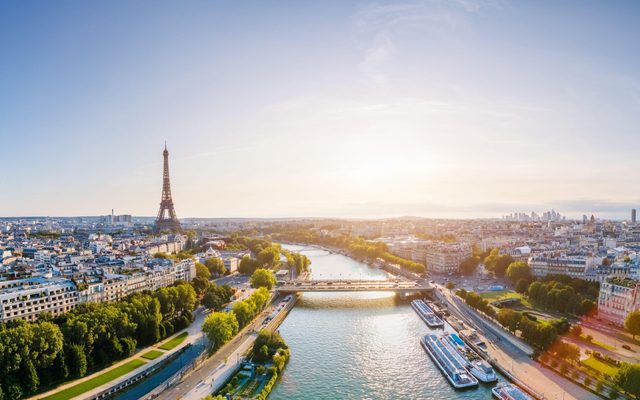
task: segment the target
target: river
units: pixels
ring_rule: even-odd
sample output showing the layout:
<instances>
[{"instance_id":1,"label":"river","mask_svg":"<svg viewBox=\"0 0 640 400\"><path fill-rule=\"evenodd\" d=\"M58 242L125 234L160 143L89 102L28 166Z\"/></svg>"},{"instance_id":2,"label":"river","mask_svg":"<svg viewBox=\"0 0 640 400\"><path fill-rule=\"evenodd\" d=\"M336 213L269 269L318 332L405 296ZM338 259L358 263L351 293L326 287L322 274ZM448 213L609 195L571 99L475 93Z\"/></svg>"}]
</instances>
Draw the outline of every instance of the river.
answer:
<instances>
[{"instance_id":1,"label":"river","mask_svg":"<svg viewBox=\"0 0 640 400\"><path fill-rule=\"evenodd\" d=\"M476 389L457 391L453 389L419 344L419 338L431 331L411 308L409 302L400 300L392 293L305 293L278 330L291 349L291 358L268 399L274 400L333 399L491 399L490 386L482 384ZM301 252L311 259L312 279L348 278L353 279L386 279L386 273L344 256L319 249L292 245L282 245L287 249Z\"/></svg>"}]
</instances>

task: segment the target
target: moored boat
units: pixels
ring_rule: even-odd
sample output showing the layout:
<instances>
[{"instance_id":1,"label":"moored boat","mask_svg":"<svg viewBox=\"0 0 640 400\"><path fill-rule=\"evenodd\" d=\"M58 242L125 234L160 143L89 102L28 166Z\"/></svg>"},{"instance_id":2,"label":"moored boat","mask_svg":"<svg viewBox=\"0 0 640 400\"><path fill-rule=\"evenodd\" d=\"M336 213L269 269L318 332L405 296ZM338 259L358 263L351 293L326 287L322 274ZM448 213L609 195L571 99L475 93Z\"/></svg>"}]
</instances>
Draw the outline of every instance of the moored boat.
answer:
<instances>
[{"instance_id":1,"label":"moored boat","mask_svg":"<svg viewBox=\"0 0 640 400\"><path fill-rule=\"evenodd\" d=\"M518 387L512 383L501 382L492 389L493 396L500 400L533 400L531 397Z\"/></svg>"},{"instance_id":2,"label":"moored boat","mask_svg":"<svg viewBox=\"0 0 640 400\"><path fill-rule=\"evenodd\" d=\"M487 383L495 382L498 378L492 366L488 362L483 359L472 349L455 333L446 333L442 336L445 341L446 345L450 346L451 350L465 368L474 376L481 381Z\"/></svg>"},{"instance_id":3,"label":"moored boat","mask_svg":"<svg viewBox=\"0 0 640 400\"><path fill-rule=\"evenodd\" d=\"M459 389L474 387L478 385L478 380L469 373L452 354L450 349L446 346L441 337L433 334L424 336L421 340L421 345L432 359L454 388Z\"/></svg>"},{"instance_id":4,"label":"moored boat","mask_svg":"<svg viewBox=\"0 0 640 400\"><path fill-rule=\"evenodd\" d=\"M444 326L444 321L434 313L428 305L422 300L418 299L411 302L412 307L421 318L428 326L433 328L440 327Z\"/></svg>"}]
</instances>

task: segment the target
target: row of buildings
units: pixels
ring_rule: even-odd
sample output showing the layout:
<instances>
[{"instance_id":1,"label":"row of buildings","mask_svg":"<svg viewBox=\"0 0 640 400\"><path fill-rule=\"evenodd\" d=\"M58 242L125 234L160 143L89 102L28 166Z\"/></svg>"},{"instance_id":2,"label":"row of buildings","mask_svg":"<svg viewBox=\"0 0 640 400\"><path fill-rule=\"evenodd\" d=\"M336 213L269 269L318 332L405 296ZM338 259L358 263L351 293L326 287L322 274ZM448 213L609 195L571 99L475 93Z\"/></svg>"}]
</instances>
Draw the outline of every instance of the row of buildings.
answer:
<instances>
[{"instance_id":1,"label":"row of buildings","mask_svg":"<svg viewBox=\"0 0 640 400\"><path fill-rule=\"evenodd\" d=\"M163 256L159 253L177 253L184 249L188 237L179 234L155 236L129 228L120 227L119 233L106 234L100 220L92 219L87 221L46 219L0 221L0 321L8 321L16 319L35 320L40 313L48 313L56 317L86 302L102 302L117 301L133 293L169 286L178 280L190 281L196 276L195 259L176 261ZM123 217L121 221L114 219L110 222L130 223L128 217Z\"/></svg>"},{"instance_id":2,"label":"row of buildings","mask_svg":"<svg viewBox=\"0 0 640 400\"><path fill-rule=\"evenodd\" d=\"M36 320L39 314L48 313L55 317L71 310L80 304L87 302L106 302L119 301L131 294L144 291L151 291L168 286L179 280L190 281L195 275L195 261L190 259L174 263L173 261L144 268L122 270L118 273L105 272L109 269L97 271L93 274L84 276L81 281L51 274L38 275L28 278L0 281L0 321L4 322L16 319L23 319L29 321Z\"/></svg>"}]
</instances>

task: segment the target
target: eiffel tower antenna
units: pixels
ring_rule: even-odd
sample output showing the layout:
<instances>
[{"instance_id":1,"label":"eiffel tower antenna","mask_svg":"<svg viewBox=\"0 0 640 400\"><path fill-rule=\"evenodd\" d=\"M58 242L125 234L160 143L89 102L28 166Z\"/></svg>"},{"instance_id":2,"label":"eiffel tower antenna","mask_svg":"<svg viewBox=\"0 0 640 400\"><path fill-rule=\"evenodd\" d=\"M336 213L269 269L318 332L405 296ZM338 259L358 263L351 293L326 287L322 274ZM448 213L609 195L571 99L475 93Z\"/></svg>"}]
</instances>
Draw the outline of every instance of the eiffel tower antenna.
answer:
<instances>
[{"instance_id":1,"label":"eiffel tower antenna","mask_svg":"<svg viewBox=\"0 0 640 400\"><path fill-rule=\"evenodd\" d=\"M155 225L157 231L172 231L177 232L181 231L181 226L179 220L177 219L171 193L169 171L169 164L168 159L169 153L167 149L166 140L165 142L165 148L163 152L164 161L163 176L163 186L160 207Z\"/></svg>"}]
</instances>

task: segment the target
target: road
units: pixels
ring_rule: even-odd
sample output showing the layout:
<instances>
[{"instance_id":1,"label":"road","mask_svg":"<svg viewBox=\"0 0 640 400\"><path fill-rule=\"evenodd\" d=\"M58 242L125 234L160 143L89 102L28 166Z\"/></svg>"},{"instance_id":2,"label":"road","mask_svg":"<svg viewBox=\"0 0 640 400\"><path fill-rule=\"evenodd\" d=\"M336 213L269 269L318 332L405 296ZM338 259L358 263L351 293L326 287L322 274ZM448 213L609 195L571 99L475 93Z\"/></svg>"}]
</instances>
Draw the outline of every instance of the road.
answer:
<instances>
[{"instance_id":1,"label":"road","mask_svg":"<svg viewBox=\"0 0 640 400\"><path fill-rule=\"evenodd\" d=\"M487 330L483 318L460 302L451 291L437 284L436 291L439 297L449 305L449 311L468 325L473 326L484 339L487 344L487 353L504 369L508 371L517 379L523 382L544 399L583 400L597 400L599 397L548 369L541 367L539 363L533 360L522 350Z\"/></svg>"},{"instance_id":2,"label":"road","mask_svg":"<svg viewBox=\"0 0 640 400\"><path fill-rule=\"evenodd\" d=\"M184 380L174 387L162 393L158 398L164 400L186 399L193 400L199 400L216 390L237 370L242 357L251 347L257 336L257 332L263 328L263 324L269 315L273 312L281 299L276 297L273 303L257 316L254 321L237 334L232 340L223 346L197 369L186 376Z\"/></svg>"}]
</instances>

